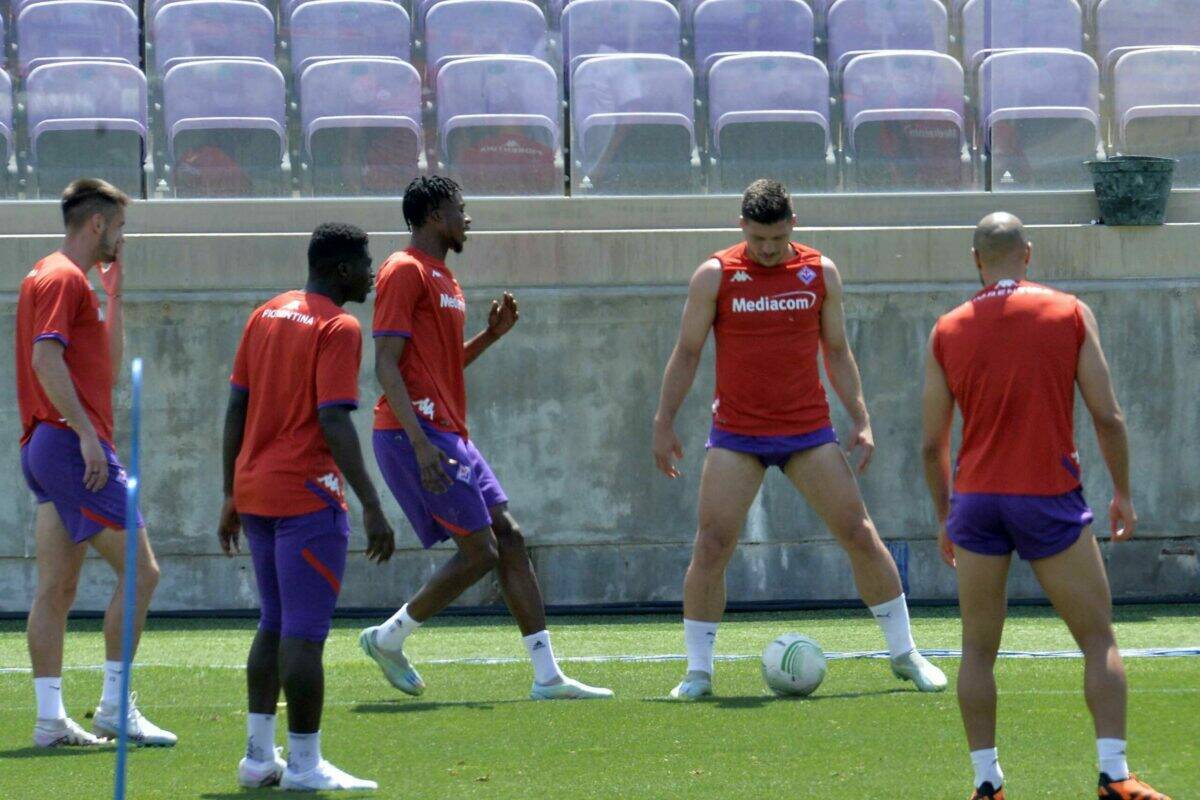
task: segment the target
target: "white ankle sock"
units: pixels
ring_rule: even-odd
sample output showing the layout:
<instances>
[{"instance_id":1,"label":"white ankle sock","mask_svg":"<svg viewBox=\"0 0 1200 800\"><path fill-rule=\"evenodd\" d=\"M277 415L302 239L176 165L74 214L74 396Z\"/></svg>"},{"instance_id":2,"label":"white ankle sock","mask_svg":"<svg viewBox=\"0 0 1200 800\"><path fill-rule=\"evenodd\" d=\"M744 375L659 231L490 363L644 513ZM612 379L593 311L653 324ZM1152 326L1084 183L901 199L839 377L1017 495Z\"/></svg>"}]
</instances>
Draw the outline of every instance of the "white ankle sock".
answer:
<instances>
[{"instance_id":1,"label":"white ankle sock","mask_svg":"<svg viewBox=\"0 0 1200 800\"><path fill-rule=\"evenodd\" d=\"M691 620L684 618L684 632L688 663L688 672L704 672L711 676L714 671L714 654L718 623Z\"/></svg>"},{"instance_id":2,"label":"white ankle sock","mask_svg":"<svg viewBox=\"0 0 1200 800\"><path fill-rule=\"evenodd\" d=\"M970 756L975 771L975 787L979 788L985 783L990 783L995 790L1003 786L1003 773L999 764L997 747L971 751Z\"/></svg>"},{"instance_id":3,"label":"white ankle sock","mask_svg":"<svg viewBox=\"0 0 1200 800\"><path fill-rule=\"evenodd\" d=\"M536 682L542 685L559 682L564 676L556 661L551 644L548 631L545 630L522 638L534 666Z\"/></svg>"},{"instance_id":4,"label":"white ankle sock","mask_svg":"<svg viewBox=\"0 0 1200 800\"><path fill-rule=\"evenodd\" d=\"M912 635L905 595L903 593L892 600L870 608L885 637L891 657L895 658L907 654L916 648Z\"/></svg>"},{"instance_id":5,"label":"white ankle sock","mask_svg":"<svg viewBox=\"0 0 1200 800\"><path fill-rule=\"evenodd\" d=\"M120 700L123 666L123 661L106 661L104 663L104 677L100 704L108 709L120 705Z\"/></svg>"},{"instance_id":6,"label":"white ankle sock","mask_svg":"<svg viewBox=\"0 0 1200 800\"><path fill-rule=\"evenodd\" d=\"M67 717L62 698L62 677L34 677L34 684L37 707L37 718L47 720L59 720Z\"/></svg>"},{"instance_id":7,"label":"white ankle sock","mask_svg":"<svg viewBox=\"0 0 1200 800\"><path fill-rule=\"evenodd\" d=\"M1109 738L1097 738L1097 747L1100 772L1106 774L1111 780L1119 781L1129 778L1129 770L1126 755L1126 740Z\"/></svg>"},{"instance_id":8,"label":"white ankle sock","mask_svg":"<svg viewBox=\"0 0 1200 800\"><path fill-rule=\"evenodd\" d=\"M288 768L294 773L303 773L315 768L321 760L320 739L320 731L304 735L288 731Z\"/></svg>"},{"instance_id":9,"label":"white ankle sock","mask_svg":"<svg viewBox=\"0 0 1200 800\"><path fill-rule=\"evenodd\" d=\"M395 652L401 650L405 639L423 624L413 619L408 613L408 607L406 603L386 622L381 626L376 638L376 644L383 649Z\"/></svg>"},{"instance_id":10,"label":"white ankle sock","mask_svg":"<svg viewBox=\"0 0 1200 800\"><path fill-rule=\"evenodd\" d=\"M276 714L249 713L247 720L247 741L246 758L253 761L262 762L273 761L275 756L274 748L276 725Z\"/></svg>"}]
</instances>

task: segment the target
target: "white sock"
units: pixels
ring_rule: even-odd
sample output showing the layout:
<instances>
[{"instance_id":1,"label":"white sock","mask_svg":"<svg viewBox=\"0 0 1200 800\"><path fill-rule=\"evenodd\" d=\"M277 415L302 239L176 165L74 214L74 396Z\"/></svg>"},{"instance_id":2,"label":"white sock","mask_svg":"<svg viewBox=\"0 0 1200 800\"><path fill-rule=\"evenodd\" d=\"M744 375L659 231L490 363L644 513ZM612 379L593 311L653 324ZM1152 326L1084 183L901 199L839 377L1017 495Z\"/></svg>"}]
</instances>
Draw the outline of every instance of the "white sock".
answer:
<instances>
[{"instance_id":1,"label":"white sock","mask_svg":"<svg viewBox=\"0 0 1200 800\"><path fill-rule=\"evenodd\" d=\"M1097 747L1100 772L1105 774L1114 781L1121 781L1129 778L1129 771L1126 756L1126 740L1109 738L1097 738Z\"/></svg>"},{"instance_id":2,"label":"white sock","mask_svg":"<svg viewBox=\"0 0 1200 800\"><path fill-rule=\"evenodd\" d=\"M915 650L915 644L912 636L908 610L904 593L894 599L870 608L885 637L891 657L896 658Z\"/></svg>"},{"instance_id":3,"label":"white sock","mask_svg":"<svg viewBox=\"0 0 1200 800\"><path fill-rule=\"evenodd\" d=\"M275 755L274 748L276 725L276 714L249 713L247 720L247 741L246 758L253 761L262 762L273 762Z\"/></svg>"},{"instance_id":4,"label":"white sock","mask_svg":"<svg viewBox=\"0 0 1200 800\"><path fill-rule=\"evenodd\" d=\"M995 790L1003 785L1003 773L999 764L997 747L971 751L970 756L975 771L975 787L979 788L985 783L990 783Z\"/></svg>"},{"instance_id":5,"label":"white sock","mask_svg":"<svg viewBox=\"0 0 1200 800\"><path fill-rule=\"evenodd\" d=\"M320 731L308 734L299 734L288 731L288 769L295 773L304 773L315 768L321 762L320 737Z\"/></svg>"},{"instance_id":6,"label":"white sock","mask_svg":"<svg viewBox=\"0 0 1200 800\"><path fill-rule=\"evenodd\" d=\"M122 661L104 661L104 677L102 689L101 705L108 708L118 707L120 703L123 663Z\"/></svg>"},{"instance_id":7,"label":"white sock","mask_svg":"<svg viewBox=\"0 0 1200 800\"><path fill-rule=\"evenodd\" d=\"M703 672L711 676L714 671L714 654L718 623L691 620L684 618L684 632L688 663L688 672Z\"/></svg>"},{"instance_id":8,"label":"white sock","mask_svg":"<svg viewBox=\"0 0 1200 800\"><path fill-rule=\"evenodd\" d=\"M61 720L67 717L62 698L62 677L34 677L34 684L37 707L37 718L47 720Z\"/></svg>"},{"instance_id":9,"label":"white sock","mask_svg":"<svg viewBox=\"0 0 1200 800\"><path fill-rule=\"evenodd\" d=\"M408 607L406 603L386 622L380 628L376 638L376 644L383 649L395 652L401 650L405 639L423 624L413 619L408 613Z\"/></svg>"},{"instance_id":10,"label":"white sock","mask_svg":"<svg viewBox=\"0 0 1200 800\"><path fill-rule=\"evenodd\" d=\"M525 645L534 667L536 682L544 685L561 681L564 677L556 661L551 644L548 631L543 631L523 637L522 641Z\"/></svg>"}]
</instances>

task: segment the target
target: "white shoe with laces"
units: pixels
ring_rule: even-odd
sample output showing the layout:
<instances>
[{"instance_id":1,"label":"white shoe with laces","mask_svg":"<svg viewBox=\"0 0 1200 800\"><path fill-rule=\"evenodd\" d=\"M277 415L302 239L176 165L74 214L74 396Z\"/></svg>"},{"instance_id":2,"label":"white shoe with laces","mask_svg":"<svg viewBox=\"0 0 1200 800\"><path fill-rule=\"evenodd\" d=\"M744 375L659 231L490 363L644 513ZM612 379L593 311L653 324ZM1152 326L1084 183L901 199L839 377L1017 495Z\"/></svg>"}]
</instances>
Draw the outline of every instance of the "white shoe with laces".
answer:
<instances>
[{"instance_id":1,"label":"white shoe with laces","mask_svg":"<svg viewBox=\"0 0 1200 800\"><path fill-rule=\"evenodd\" d=\"M699 699L713 696L711 677L708 673L697 671L689 671L685 677L669 694L669 699L686 702L699 700Z\"/></svg>"},{"instance_id":2,"label":"white shoe with laces","mask_svg":"<svg viewBox=\"0 0 1200 800\"><path fill-rule=\"evenodd\" d=\"M592 687L570 678L564 676L561 683L553 684L543 684L534 682L531 691L531 700L568 700L609 699L614 696L612 690L606 688Z\"/></svg>"},{"instance_id":3,"label":"white shoe with laces","mask_svg":"<svg viewBox=\"0 0 1200 800\"><path fill-rule=\"evenodd\" d=\"M401 651L390 651L378 646L376 639L381 626L374 626L364 629L359 635L359 646L367 656L374 660L383 672L385 677L392 686L411 696L419 696L423 694L426 687L420 675Z\"/></svg>"},{"instance_id":4,"label":"white shoe with laces","mask_svg":"<svg viewBox=\"0 0 1200 800\"><path fill-rule=\"evenodd\" d=\"M379 787L376 782L356 778L339 769L326 760L321 760L316 767L306 772L298 773L286 768L281 779L280 788L284 790L309 792L324 791L364 791L375 790Z\"/></svg>"},{"instance_id":5,"label":"white shoe with laces","mask_svg":"<svg viewBox=\"0 0 1200 800\"><path fill-rule=\"evenodd\" d=\"M34 733L34 746L40 748L71 747L91 747L107 745L111 744L111 740L90 734L70 718L48 720L39 718L35 724Z\"/></svg>"},{"instance_id":6,"label":"white shoe with laces","mask_svg":"<svg viewBox=\"0 0 1200 800\"><path fill-rule=\"evenodd\" d=\"M127 733L129 742L135 745L165 747L174 746L178 740L176 735L153 724L141 713L136 704L137 692L131 692L129 700ZM97 709L93 718L92 730L96 735L118 740L121 725L119 704L109 708L102 704Z\"/></svg>"},{"instance_id":7,"label":"white shoe with laces","mask_svg":"<svg viewBox=\"0 0 1200 800\"><path fill-rule=\"evenodd\" d=\"M891 668L897 678L912 681L921 692L935 693L944 691L947 686L947 679L944 673L921 655L916 649L891 660Z\"/></svg>"},{"instance_id":8,"label":"white shoe with laces","mask_svg":"<svg viewBox=\"0 0 1200 800\"><path fill-rule=\"evenodd\" d=\"M238 785L244 788L264 788L279 784L286 768L286 761L282 756L283 748L277 746L274 751L274 759L270 761L258 761L243 757L238 766Z\"/></svg>"}]
</instances>

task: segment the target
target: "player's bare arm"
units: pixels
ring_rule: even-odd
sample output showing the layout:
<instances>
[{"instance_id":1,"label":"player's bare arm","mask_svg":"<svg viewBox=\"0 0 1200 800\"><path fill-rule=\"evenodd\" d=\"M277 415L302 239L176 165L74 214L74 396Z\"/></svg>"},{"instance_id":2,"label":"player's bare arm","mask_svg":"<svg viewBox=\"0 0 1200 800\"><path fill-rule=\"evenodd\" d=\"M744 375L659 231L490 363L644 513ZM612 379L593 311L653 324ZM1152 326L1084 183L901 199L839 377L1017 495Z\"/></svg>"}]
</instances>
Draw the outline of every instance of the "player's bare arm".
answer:
<instances>
[{"instance_id":1,"label":"player's bare arm","mask_svg":"<svg viewBox=\"0 0 1200 800\"><path fill-rule=\"evenodd\" d=\"M514 295L505 291L501 299L492 301L489 314L487 327L464 344L464 366L468 366L514 327L519 320L519 308Z\"/></svg>"},{"instance_id":2,"label":"player's bare arm","mask_svg":"<svg viewBox=\"0 0 1200 800\"><path fill-rule=\"evenodd\" d=\"M105 318L109 343L110 355L114 384L118 383L122 370L124 343L123 294L123 251L124 241L122 240L116 245L116 256L112 262L98 265L101 283L107 299Z\"/></svg>"},{"instance_id":3,"label":"player's bare arm","mask_svg":"<svg viewBox=\"0 0 1200 800\"><path fill-rule=\"evenodd\" d=\"M108 462L97 433L79 398L64 358L64 346L55 339L44 339L33 344L32 367L46 395L68 424L79 436L81 452L85 466L84 484L91 491L96 492L103 488L108 479Z\"/></svg>"},{"instance_id":4,"label":"player's bare arm","mask_svg":"<svg viewBox=\"0 0 1200 800\"><path fill-rule=\"evenodd\" d=\"M939 551L944 561L951 567L955 566L954 548L947 535L946 524L950 509L951 458L950 451L954 401L943 370L934 355L934 333L931 333L927 347L925 377L923 396L923 426L922 449L925 477L934 505L939 527L938 540Z\"/></svg>"},{"instance_id":5,"label":"player's bare arm","mask_svg":"<svg viewBox=\"0 0 1200 800\"><path fill-rule=\"evenodd\" d=\"M438 494L443 493L449 489L451 481L443 466L451 460L428 440L413 410L412 400L398 365L408 341L402 337L376 337L375 342L375 373L389 404L413 446L421 471L422 483L426 490Z\"/></svg>"},{"instance_id":6,"label":"player's bare arm","mask_svg":"<svg viewBox=\"0 0 1200 800\"><path fill-rule=\"evenodd\" d=\"M821 311L821 345L826 371L833 389L850 416L854 427L847 450L851 454L858 452L857 473L862 474L867 469L874 451L873 433L863 394L860 373L846 334L842 284L838 270L832 260L822 257L826 291Z\"/></svg>"},{"instance_id":7,"label":"player's bare arm","mask_svg":"<svg viewBox=\"0 0 1200 800\"><path fill-rule=\"evenodd\" d=\"M218 525L218 539L224 553L229 557L241 552L239 538L241 527L241 522L234 503L233 497L236 462L243 443L249 396L248 392L238 387L231 387L224 424L222 455L223 467L223 488L224 498Z\"/></svg>"},{"instance_id":8,"label":"player's bare arm","mask_svg":"<svg viewBox=\"0 0 1200 800\"><path fill-rule=\"evenodd\" d=\"M1122 541L1133 537L1137 526L1137 515L1132 502L1129 475L1129 444L1124 414L1115 394L1108 364L1100 342L1098 324L1092 310L1081 301L1079 305L1085 328L1085 336L1079 355L1076 380L1085 404L1092 418L1100 449L1113 483L1113 498L1110 504L1110 530L1113 541Z\"/></svg>"},{"instance_id":9,"label":"player's bare arm","mask_svg":"<svg viewBox=\"0 0 1200 800\"><path fill-rule=\"evenodd\" d=\"M367 472L363 459L358 437L351 418L349 407L337 405L319 409L318 416L321 431L336 464L347 482L353 489L363 508L363 522L368 541L366 554L369 559L381 563L386 562L395 551L394 533L383 512L377 492Z\"/></svg>"},{"instance_id":10,"label":"player's bare arm","mask_svg":"<svg viewBox=\"0 0 1200 800\"><path fill-rule=\"evenodd\" d=\"M674 420L694 381L705 343L714 322L722 272L720 263L713 258L700 266L691 278L678 340L666 367L660 398L653 425L652 450L657 468L669 477L676 478L681 474L675 464L683 455L682 446L674 430Z\"/></svg>"}]
</instances>

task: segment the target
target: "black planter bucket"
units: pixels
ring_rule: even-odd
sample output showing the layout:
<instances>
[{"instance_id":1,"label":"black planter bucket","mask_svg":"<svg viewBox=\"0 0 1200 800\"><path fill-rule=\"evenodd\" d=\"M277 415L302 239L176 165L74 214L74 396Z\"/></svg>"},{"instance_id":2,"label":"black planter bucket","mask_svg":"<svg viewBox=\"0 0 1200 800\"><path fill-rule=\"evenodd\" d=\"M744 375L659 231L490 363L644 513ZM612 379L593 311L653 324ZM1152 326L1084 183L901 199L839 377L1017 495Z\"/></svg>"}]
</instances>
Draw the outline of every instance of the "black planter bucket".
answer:
<instances>
[{"instance_id":1,"label":"black planter bucket","mask_svg":"<svg viewBox=\"0 0 1200 800\"><path fill-rule=\"evenodd\" d=\"M1176 163L1176 159L1145 156L1120 156L1106 160L1085 162L1093 177L1102 223L1108 225L1142 226L1163 224Z\"/></svg>"}]
</instances>

